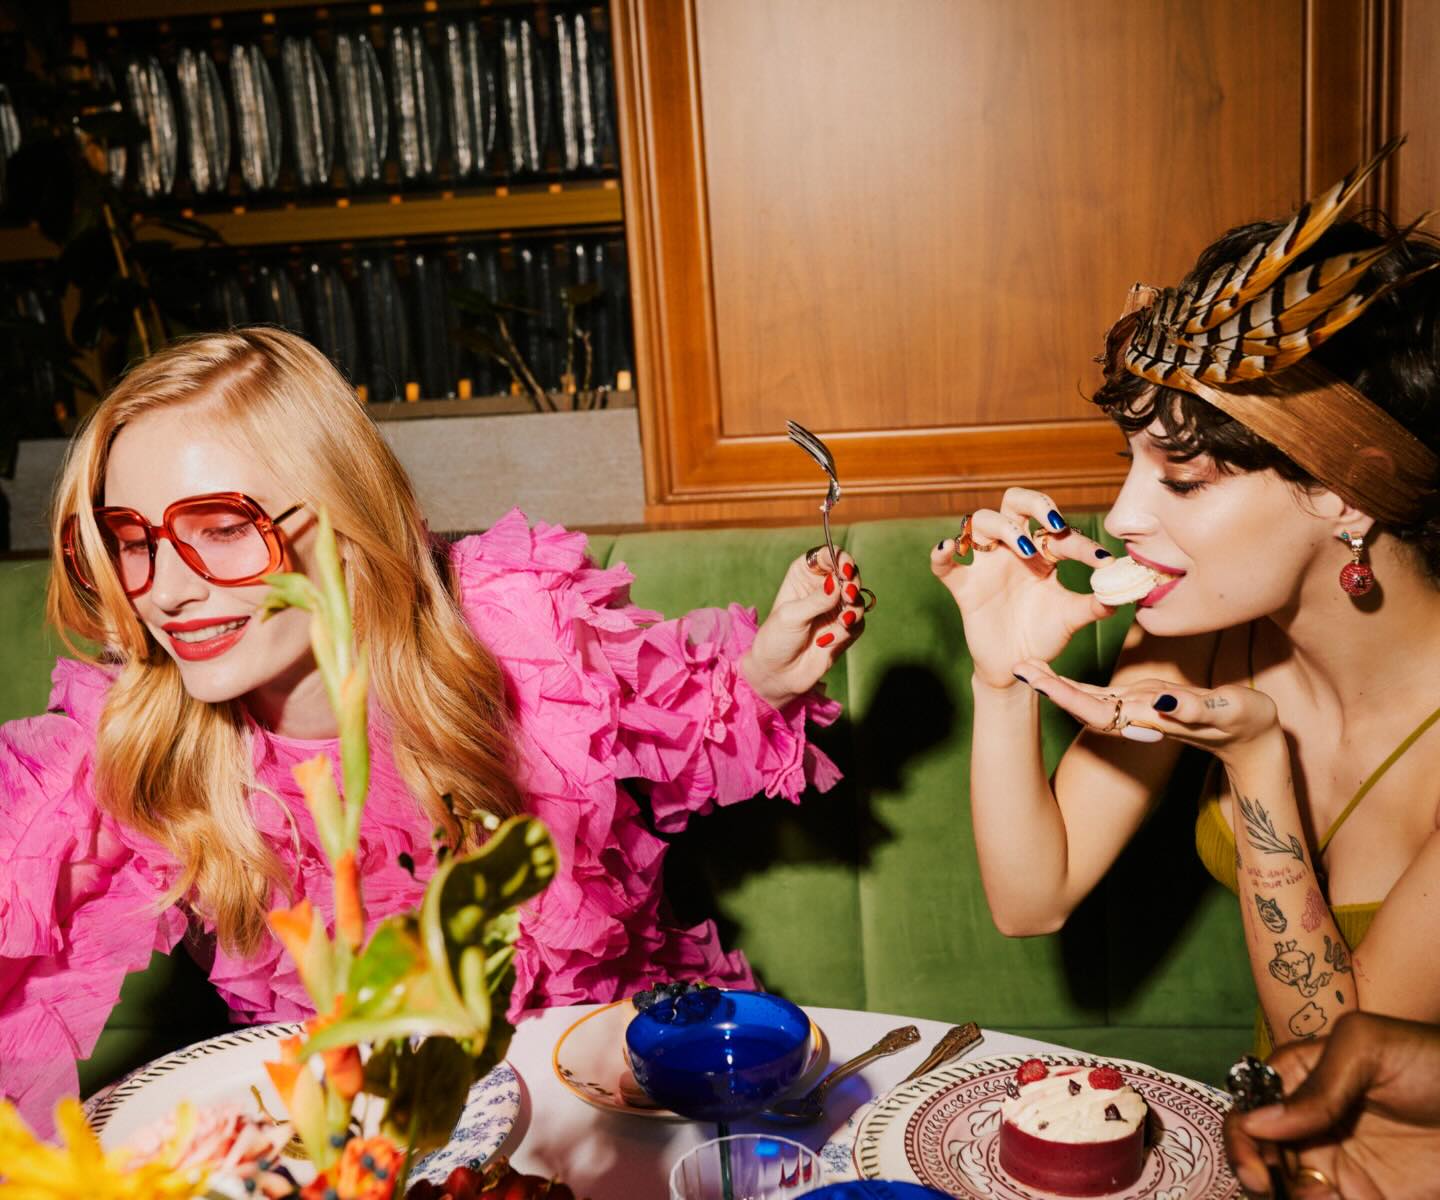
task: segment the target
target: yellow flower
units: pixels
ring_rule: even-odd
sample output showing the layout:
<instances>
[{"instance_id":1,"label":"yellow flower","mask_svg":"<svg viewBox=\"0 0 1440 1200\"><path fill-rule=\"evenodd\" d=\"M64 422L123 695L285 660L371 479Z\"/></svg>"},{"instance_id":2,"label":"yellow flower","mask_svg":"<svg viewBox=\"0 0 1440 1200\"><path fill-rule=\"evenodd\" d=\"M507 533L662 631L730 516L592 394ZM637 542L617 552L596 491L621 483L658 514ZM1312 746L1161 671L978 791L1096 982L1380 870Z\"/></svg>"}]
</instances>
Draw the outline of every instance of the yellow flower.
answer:
<instances>
[{"instance_id":1,"label":"yellow flower","mask_svg":"<svg viewBox=\"0 0 1440 1200\"><path fill-rule=\"evenodd\" d=\"M195 1115L186 1104L178 1111L174 1138L148 1161L132 1166L134 1155L129 1148L106 1152L88 1125L78 1100L66 1097L56 1106L57 1145L51 1145L37 1138L10 1104L0 1101L0 1197L4 1200L187 1200L204 1192L207 1175L205 1170L174 1165L189 1138Z\"/></svg>"}]
</instances>

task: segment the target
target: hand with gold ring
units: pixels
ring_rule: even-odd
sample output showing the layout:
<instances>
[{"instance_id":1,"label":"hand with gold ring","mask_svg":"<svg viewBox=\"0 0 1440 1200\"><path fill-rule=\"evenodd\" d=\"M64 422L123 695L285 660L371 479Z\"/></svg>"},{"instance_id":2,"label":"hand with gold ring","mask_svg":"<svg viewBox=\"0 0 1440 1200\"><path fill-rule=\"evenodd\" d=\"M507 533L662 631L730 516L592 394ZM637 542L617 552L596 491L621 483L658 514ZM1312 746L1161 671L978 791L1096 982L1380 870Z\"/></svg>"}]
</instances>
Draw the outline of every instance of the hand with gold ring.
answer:
<instances>
[{"instance_id":1,"label":"hand with gold ring","mask_svg":"<svg viewBox=\"0 0 1440 1200\"><path fill-rule=\"evenodd\" d=\"M964 622L966 646L974 663L976 682L994 691L1014 687L1012 663L1025 658L1053 659L1076 631L1113 612L1089 594L1064 588L1056 577L1056 563L1068 558L1093 567L1107 560L1111 553L1080 531L1070 527L1048 496L1034 490L1009 488L999 509L979 509L962 517L956 533L931 547L930 569L953 596ZM1037 524L1044 534L1031 530Z\"/></svg>"},{"instance_id":2,"label":"hand with gold ring","mask_svg":"<svg viewBox=\"0 0 1440 1200\"><path fill-rule=\"evenodd\" d=\"M1269 1167L1281 1165L1298 1147L1300 1164L1288 1177L1295 1200L1339 1196L1352 1200L1414 1200L1435 1195L1440 1173L1440 1027L1353 1011L1341 1017L1328 1037L1292 1043L1277 1050L1268 1061L1284 1080L1286 1096L1282 1103L1226 1117L1225 1150L1241 1184L1253 1195L1269 1195Z\"/></svg>"},{"instance_id":3,"label":"hand with gold ring","mask_svg":"<svg viewBox=\"0 0 1440 1200\"><path fill-rule=\"evenodd\" d=\"M1157 742L1169 738L1206 749L1227 763L1245 755L1285 753L1275 705L1268 696L1250 688L1232 685L1207 690L1160 679L1140 679L1098 687L1057 675L1046 662L1032 659L1013 664L1014 676L1061 707L1096 734L1117 735L1138 742Z\"/></svg>"},{"instance_id":4,"label":"hand with gold ring","mask_svg":"<svg viewBox=\"0 0 1440 1200\"><path fill-rule=\"evenodd\" d=\"M836 547L838 562L832 563L828 547L821 545L806 551L789 565L769 614L741 662L742 672L753 690L775 708L783 708L801 694L808 692L864 629L865 614L874 607L874 593L862 586L858 564L843 548Z\"/></svg>"}]
</instances>

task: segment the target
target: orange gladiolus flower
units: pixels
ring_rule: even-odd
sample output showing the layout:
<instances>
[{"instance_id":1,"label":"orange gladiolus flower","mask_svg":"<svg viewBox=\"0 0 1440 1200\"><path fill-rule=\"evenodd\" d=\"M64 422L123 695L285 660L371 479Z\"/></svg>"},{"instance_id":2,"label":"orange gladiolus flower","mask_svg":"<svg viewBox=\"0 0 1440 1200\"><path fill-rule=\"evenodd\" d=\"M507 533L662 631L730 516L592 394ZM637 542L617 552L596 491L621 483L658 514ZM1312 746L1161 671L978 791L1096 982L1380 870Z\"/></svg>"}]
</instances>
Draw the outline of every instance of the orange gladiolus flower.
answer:
<instances>
[{"instance_id":1,"label":"orange gladiolus flower","mask_svg":"<svg viewBox=\"0 0 1440 1200\"><path fill-rule=\"evenodd\" d=\"M354 851L346 851L334 864L335 903L337 932L354 948L359 948L364 936L364 913L359 880Z\"/></svg>"},{"instance_id":2,"label":"orange gladiolus flower","mask_svg":"<svg viewBox=\"0 0 1440 1200\"><path fill-rule=\"evenodd\" d=\"M282 1101L288 1110L291 1105L296 1081L301 1071L305 1069L299 1060L299 1050L302 1042L300 1036L292 1036L279 1041L282 1059L278 1062L267 1061L263 1064Z\"/></svg>"},{"instance_id":3,"label":"orange gladiolus flower","mask_svg":"<svg viewBox=\"0 0 1440 1200\"><path fill-rule=\"evenodd\" d=\"M298 964L303 963L313 924L313 907L307 898L293 908L271 910L268 914L268 923L294 962Z\"/></svg>"},{"instance_id":4,"label":"orange gladiolus flower","mask_svg":"<svg viewBox=\"0 0 1440 1200\"><path fill-rule=\"evenodd\" d=\"M360 1091L363 1081L363 1066L357 1045L349 1045L322 1051L321 1056L324 1064L326 1079L332 1089L348 1102ZM340 1017L345 997L339 996L330 1014L315 1017L306 1022L307 1032L312 1035L317 1034Z\"/></svg>"},{"instance_id":5,"label":"orange gladiolus flower","mask_svg":"<svg viewBox=\"0 0 1440 1200\"><path fill-rule=\"evenodd\" d=\"M403 1155L387 1138L376 1136L363 1139L357 1137L349 1139L342 1152L340 1162L305 1186L301 1192L302 1200L321 1200L331 1188L341 1200L391 1200Z\"/></svg>"}]
</instances>

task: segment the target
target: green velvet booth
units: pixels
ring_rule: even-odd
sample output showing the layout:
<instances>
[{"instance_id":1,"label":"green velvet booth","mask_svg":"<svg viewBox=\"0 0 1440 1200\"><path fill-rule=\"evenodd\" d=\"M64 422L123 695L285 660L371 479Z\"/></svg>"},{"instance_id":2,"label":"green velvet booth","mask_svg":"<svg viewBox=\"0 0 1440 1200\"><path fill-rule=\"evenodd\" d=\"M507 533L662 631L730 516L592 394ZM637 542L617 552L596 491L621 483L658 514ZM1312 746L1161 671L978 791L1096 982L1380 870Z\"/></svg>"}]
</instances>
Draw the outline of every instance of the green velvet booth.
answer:
<instances>
[{"instance_id":1,"label":"green velvet booth","mask_svg":"<svg viewBox=\"0 0 1440 1200\"><path fill-rule=\"evenodd\" d=\"M1007 940L992 926L978 876L968 809L970 665L954 603L928 572L928 549L951 529L945 518L862 523L837 529L836 540L854 555L880 600L864 635L826 680L846 715L818 738L847 776L835 790L794 805L764 797L709 814L674 840L666 882L678 920L717 919L727 942L744 949L768 987L806 1003L981 1023L1119 1057L1134 1058L1214 1083L1249 1045L1255 1002L1235 900L1206 877L1192 848L1195 799L1204 765L1199 757L1184 760L1168 797L1111 873L1058 935ZM591 539L596 562L629 564L637 603L672 614L733 599L765 610L786 563L817 540L817 527L633 533ZM92 1087L145 1057L212 1031L220 1015L203 981L182 952L133 977L82 1079ZM9 668L0 679L0 717L41 711L54 644L41 632L44 563L8 563L0 574L0 617L9 636ZM1123 638L1127 617L1118 616L1075 637L1057 668L1080 679L1103 680ZM1047 760L1053 765L1074 733L1068 718L1047 705L1043 728ZM1076 525L1096 534L1099 518L1087 514Z\"/></svg>"}]
</instances>

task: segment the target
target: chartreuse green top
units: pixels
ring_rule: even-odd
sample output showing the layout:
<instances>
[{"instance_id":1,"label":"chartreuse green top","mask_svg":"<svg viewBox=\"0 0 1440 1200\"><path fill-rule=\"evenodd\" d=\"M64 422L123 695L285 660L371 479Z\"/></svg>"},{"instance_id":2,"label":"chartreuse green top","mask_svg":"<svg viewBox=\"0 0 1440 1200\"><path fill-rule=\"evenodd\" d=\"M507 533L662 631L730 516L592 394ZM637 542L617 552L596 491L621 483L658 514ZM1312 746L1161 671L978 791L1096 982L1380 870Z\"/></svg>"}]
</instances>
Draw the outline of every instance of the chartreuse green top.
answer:
<instances>
[{"instance_id":1,"label":"chartreuse green top","mask_svg":"<svg viewBox=\"0 0 1440 1200\"><path fill-rule=\"evenodd\" d=\"M1196 847L1202 863L1216 880L1238 896L1235 837L1221 810L1220 801L1222 791L1215 761L1200 800L1195 833ZM1439 707L1416 727L1367 778L1321 838L1314 854L1314 860L1318 862L1335 835L1365 797L1395 763L1440 717ZM1339 932L1352 951L1361 943L1383 901L1330 906ZM1257 1056L1266 1057L1274 1047L1273 1037L1262 1009L1257 1006L1255 1042ZM1253 685L1253 624L1249 634L1249 675Z\"/></svg>"}]
</instances>

